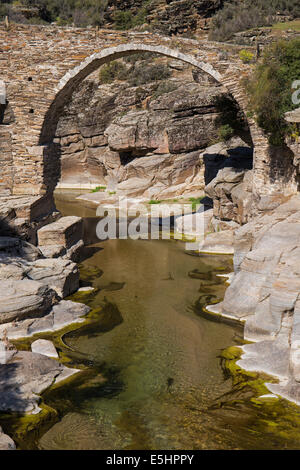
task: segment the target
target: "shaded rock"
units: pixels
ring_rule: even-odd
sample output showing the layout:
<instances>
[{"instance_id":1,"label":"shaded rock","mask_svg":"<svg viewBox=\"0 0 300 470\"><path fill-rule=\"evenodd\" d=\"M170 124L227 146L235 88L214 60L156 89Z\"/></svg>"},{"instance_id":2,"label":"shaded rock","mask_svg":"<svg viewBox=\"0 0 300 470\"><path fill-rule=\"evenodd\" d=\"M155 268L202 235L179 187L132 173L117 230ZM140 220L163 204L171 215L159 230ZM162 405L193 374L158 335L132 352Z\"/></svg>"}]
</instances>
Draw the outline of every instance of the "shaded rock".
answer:
<instances>
[{"instance_id":1,"label":"shaded rock","mask_svg":"<svg viewBox=\"0 0 300 470\"><path fill-rule=\"evenodd\" d=\"M6 256L17 257L22 258L27 261L34 261L42 257L42 255L39 249L33 245L29 243L18 238L6 237L0 237L0 262L2 256Z\"/></svg>"},{"instance_id":2,"label":"shaded rock","mask_svg":"<svg viewBox=\"0 0 300 470\"><path fill-rule=\"evenodd\" d=\"M205 188L205 192L213 201L214 217L219 220L236 222L239 224L245 223L248 219L249 215L249 208L252 202L252 193L245 190L249 187L244 185L244 180L248 170L225 167L219 171L217 175Z\"/></svg>"}]
</instances>

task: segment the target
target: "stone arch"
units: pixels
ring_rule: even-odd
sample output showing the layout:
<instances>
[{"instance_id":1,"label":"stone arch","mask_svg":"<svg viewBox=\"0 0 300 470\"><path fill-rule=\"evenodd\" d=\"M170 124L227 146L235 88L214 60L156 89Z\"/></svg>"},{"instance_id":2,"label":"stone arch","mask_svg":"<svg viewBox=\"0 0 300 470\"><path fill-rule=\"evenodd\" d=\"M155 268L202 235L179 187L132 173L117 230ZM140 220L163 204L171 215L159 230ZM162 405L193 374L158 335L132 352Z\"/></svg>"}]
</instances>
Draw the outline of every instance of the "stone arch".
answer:
<instances>
[{"instance_id":1,"label":"stone arch","mask_svg":"<svg viewBox=\"0 0 300 470\"><path fill-rule=\"evenodd\" d=\"M46 145L53 139L55 132L58 119L65 105L78 85L88 76L104 64L131 54L141 52L152 52L182 61L200 69L211 76L217 81L222 83L222 76L211 64L197 60L194 56L174 50L165 46L158 46L136 43L128 43L106 48L99 53L93 54L72 70L67 72L57 85L55 98L48 110L45 117L40 136L40 145Z\"/></svg>"},{"instance_id":2,"label":"stone arch","mask_svg":"<svg viewBox=\"0 0 300 470\"><path fill-rule=\"evenodd\" d=\"M71 99L72 94L78 85L87 77L101 66L111 61L139 52L149 52L154 53L182 61L199 69L208 74L216 81L222 84L232 95L243 110L243 105L240 101L240 94L237 100L234 95L236 90L230 90L230 86L227 86L226 79L209 63L198 60L192 55L178 51L162 45L152 45L136 43L128 43L106 48L104 48L101 52L92 54L77 66L71 70L67 72L59 82L55 90L55 97L45 115L39 139L39 145L44 147L44 185L51 193L60 179L60 161L59 152L56 146L53 142L59 118L62 115L65 104Z\"/></svg>"}]
</instances>

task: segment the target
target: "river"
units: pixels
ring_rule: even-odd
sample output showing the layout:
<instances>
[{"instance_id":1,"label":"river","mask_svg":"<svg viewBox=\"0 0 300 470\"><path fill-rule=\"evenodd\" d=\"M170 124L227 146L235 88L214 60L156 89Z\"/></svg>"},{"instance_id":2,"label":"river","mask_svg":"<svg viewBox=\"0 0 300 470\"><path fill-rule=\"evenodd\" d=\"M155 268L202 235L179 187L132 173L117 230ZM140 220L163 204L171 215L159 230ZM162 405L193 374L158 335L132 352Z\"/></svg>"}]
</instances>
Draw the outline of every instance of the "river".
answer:
<instances>
[{"instance_id":1,"label":"river","mask_svg":"<svg viewBox=\"0 0 300 470\"><path fill-rule=\"evenodd\" d=\"M87 301L95 313L96 321L64 334L61 358L85 369L78 379L43 394L43 402L59 412L58 417L30 440L25 438L17 443L22 448L55 449L109 449L113 450L132 449L170 450L189 449L240 449L299 448L299 429L291 431L291 425L281 408L288 409L285 400L279 405L260 406L253 398L253 392L242 393L237 401L231 377L221 368L220 353L227 347L241 343L242 331L234 326L206 319L201 313L201 306L222 299L226 287L224 279L216 275L232 271L232 260L230 256L196 255L185 251L185 243L175 240L111 240L99 243L95 235L96 219L94 210L66 196L59 194L55 203L63 215L78 215L84 217L86 246L85 259L80 265L82 285L92 285L96 291ZM274 426L281 424L280 432L274 432ZM299 419L299 411L292 409Z\"/></svg>"}]
</instances>

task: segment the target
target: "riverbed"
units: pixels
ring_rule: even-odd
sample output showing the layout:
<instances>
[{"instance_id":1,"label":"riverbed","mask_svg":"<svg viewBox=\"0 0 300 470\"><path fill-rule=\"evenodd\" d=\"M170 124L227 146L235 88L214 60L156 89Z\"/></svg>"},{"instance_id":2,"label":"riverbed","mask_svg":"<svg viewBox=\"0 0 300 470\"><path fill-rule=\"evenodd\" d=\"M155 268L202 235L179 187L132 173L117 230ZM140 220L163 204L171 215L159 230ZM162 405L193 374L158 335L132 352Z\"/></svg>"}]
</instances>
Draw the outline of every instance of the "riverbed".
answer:
<instances>
[{"instance_id":1,"label":"riverbed","mask_svg":"<svg viewBox=\"0 0 300 470\"><path fill-rule=\"evenodd\" d=\"M56 199L58 209L65 215L78 215L84 217L86 246L83 261L80 265L82 286L92 286L96 290L85 298L96 320L64 333L61 339L60 359L84 370L77 379L43 394L43 403L58 412L56 418L30 437L22 436L18 441L19 448L56 449L109 449L113 450L138 449L166 450L195 449L271 449L299 447L299 409L281 400L269 400L264 405L255 401L253 390L242 390L239 396L231 378L222 367L221 356L224 349L242 343L242 328L207 319L203 315L203 306L222 300L226 287L224 279L218 275L232 271L232 256L202 255L186 251L184 242L177 240L110 240L102 242L97 241L95 210L77 201L71 196L58 195ZM289 419L292 412L296 418L293 425Z\"/></svg>"}]
</instances>

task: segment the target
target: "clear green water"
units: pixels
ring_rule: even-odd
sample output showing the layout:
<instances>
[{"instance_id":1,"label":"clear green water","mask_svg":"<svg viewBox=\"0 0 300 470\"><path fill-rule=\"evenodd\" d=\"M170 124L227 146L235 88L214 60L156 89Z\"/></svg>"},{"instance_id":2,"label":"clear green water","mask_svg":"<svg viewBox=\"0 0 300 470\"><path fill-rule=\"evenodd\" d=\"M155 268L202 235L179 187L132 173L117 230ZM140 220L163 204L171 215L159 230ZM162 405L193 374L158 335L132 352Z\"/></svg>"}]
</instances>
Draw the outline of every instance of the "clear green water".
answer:
<instances>
[{"instance_id":1,"label":"clear green water","mask_svg":"<svg viewBox=\"0 0 300 470\"><path fill-rule=\"evenodd\" d=\"M86 238L92 244L86 248L86 259L81 265L82 282L98 289L96 295L87 300L92 309L103 308L94 323L64 334L61 359L71 361L71 365L84 367L85 371L74 382L43 394L44 403L58 411L58 417L30 437L24 436L17 441L21 448L59 449L256 449L300 448L299 432L299 410L283 401L262 405L253 401L254 391L244 385L232 386L232 379L222 369L219 356L222 350L239 342L241 331L228 325L207 320L199 315L202 305L221 299L226 287L216 273L232 271L232 259L227 256L192 256L185 251L183 243L175 241L112 240L96 244L94 210L59 197L56 204L64 215L75 214L85 217Z\"/></svg>"}]
</instances>

